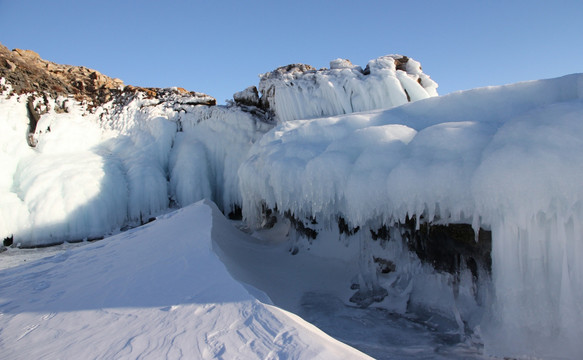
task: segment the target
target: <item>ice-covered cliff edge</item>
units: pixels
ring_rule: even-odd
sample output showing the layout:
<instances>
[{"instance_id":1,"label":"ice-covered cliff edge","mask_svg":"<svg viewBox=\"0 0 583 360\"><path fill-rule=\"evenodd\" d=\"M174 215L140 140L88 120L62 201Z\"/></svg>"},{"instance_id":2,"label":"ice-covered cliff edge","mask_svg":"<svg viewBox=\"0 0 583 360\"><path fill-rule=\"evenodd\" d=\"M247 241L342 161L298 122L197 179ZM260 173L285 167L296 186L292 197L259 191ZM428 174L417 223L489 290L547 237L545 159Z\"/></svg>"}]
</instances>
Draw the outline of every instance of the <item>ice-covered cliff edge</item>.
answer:
<instances>
[{"instance_id":1,"label":"ice-covered cliff edge","mask_svg":"<svg viewBox=\"0 0 583 360\"><path fill-rule=\"evenodd\" d=\"M340 213L353 226L361 226L372 220L404 220L407 215L426 213L430 220L436 215L456 221L482 217L485 222L491 222L493 217L479 211L488 207L493 211L500 205L515 210L526 191L538 194L537 200L531 199L529 208L546 210L551 205L553 196L558 195L573 206L583 191L575 180L581 169L566 159L577 153L581 134L578 127L579 105L583 92L583 77L577 74L555 79L527 82L504 86L476 89L425 100L390 109L282 123L277 126L252 147L248 159L239 170L246 216L252 223L259 217L257 205L261 200L273 209L276 205L282 212L288 209L299 216L317 216L327 221ZM518 151L525 147L537 161L521 165L526 170L536 166L539 171L528 178L523 174L520 181L514 177L502 176L497 170L511 171L517 167L507 167L499 163L496 169L491 158L510 148ZM563 177L556 176L557 172L549 172L542 161L553 153L558 157L555 161L548 161L548 166L564 165ZM484 191L502 191L511 186L513 190L506 194L477 201L476 196ZM486 179L506 179L497 186L486 184ZM491 171L480 170L487 164L492 164ZM544 180L550 184L548 188L538 183ZM527 158L516 155L517 160Z\"/></svg>"},{"instance_id":2,"label":"ice-covered cliff edge","mask_svg":"<svg viewBox=\"0 0 583 360\"><path fill-rule=\"evenodd\" d=\"M211 198L227 213L238 210L242 203L237 172L252 145L277 122L291 118L281 106L294 109L295 116L301 115L298 111L310 105L296 102L288 104L271 98L274 94L291 94L290 90L279 90L279 85L287 83L288 76L264 75L260 87L270 88L260 97L255 86L236 94L230 106L215 106L215 99L207 95L178 88L161 89L126 86L118 79L112 79L88 68L56 64L42 59L33 51L17 50L11 51L0 45L1 80L0 121L2 148L0 155L4 171L0 177L0 196L3 201L0 220L0 239L22 246L35 246L97 238L128 225L140 224L173 205L183 206L204 198ZM345 95L344 90L328 88L327 83L352 83L350 97L367 98L372 90L377 98L392 98L397 94L407 102L404 87L397 79L404 76L411 81L416 79L435 87L426 75L422 74L418 63L405 57L391 56L371 61L365 72L344 61L333 61L330 69L291 77L301 84L310 82L309 78L320 79L309 87L312 93L336 91ZM393 106L397 102L372 102L365 106ZM325 113L348 112L335 104ZM303 93L303 85L293 88ZM387 88L385 82L392 83L393 87Z\"/></svg>"},{"instance_id":3,"label":"ice-covered cliff edge","mask_svg":"<svg viewBox=\"0 0 583 360\"><path fill-rule=\"evenodd\" d=\"M263 94L261 100L263 106L272 109L280 121L313 118L378 109L383 109L430 97L437 96L437 84L422 72L419 62L402 55L387 55L370 61L364 70L360 66L354 65L349 60L337 59L330 63L330 69L317 70L309 65L299 64L292 64L261 75L259 91Z\"/></svg>"},{"instance_id":4,"label":"ice-covered cliff edge","mask_svg":"<svg viewBox=\"0 0 583 360\"><path fill-rule=\"evenodd\" d=\"M210 196L227 213L241 204L249 223L262 224L268 211L277 211L291 223L290 231L309 237L308 243L324 243L313 227L360 245L362 267L353 284L353 301L364 306L373 302L397 312L416 311L449 316L458 326L460 334L482 334L488 352L501 355L581 358L583 283L582 210L583 131L581 127L583 87L582 75L466 91L382 110L287 122L282 120L354 111L345 89L369 88L370 74L341 61L321 72L304 68L298 76L285 74L264 77L261 97L253 87L237 94L230 106L209 106L213 98L176 89L125 89L109 101L19 91L4 79L0 108L0 163L4 171L0 175L0 239L31 246L97 237L130 224L140 224L174 204L183 205ZM438 227L459 222L464 243L479 226L491 232L491 274L463 251L446 254L455 267L452 273L429 257L422 259L427 237ZM394 57L383 70L393 87L384 94L391 100L430 96L432 87L420 75L398 69ZM442 251L457 233L434 236L431 250ZM340 79L355 79L363 82L347 85ZM410 79L420 87L407 87ZM476 249L489 254L489 248Z\"/></svg>"},{"instance_id":5,"label":"ice-covered cliff edge","mask_svg":"<svg viewBox=\"0 0 583 360\"><path fill-rule=\"evenodd\" d=\"M172 89L163 95L169 98L150 97L144 92L131 93L123 103L108 102L89 111L86 106L68 98L34 98L33 106L41 105L48 109L39 119L34 133L29 135L36 147L32 147L26 142L29 123L27 104L31 98L28 94L1 97L2 125L0 160L4 170L1 175L0 197L3 201L0 219L0 237L21 246L34 246L101 237L124 226L145 223L151 217L164 211L173 204L186 205L205 198L213 198L228 213L233 205L241 203L236 172L251 144L273 126L237 107L233 108L201 106L196 103L197 98L173 93ZM10 85L6 85L6 92L10 92Z\"/></svg>"},{"instance_id":6,"label":"ice-covered cliff edge","mask_svg":"<svg viewBox=\"0 0 583 360\"><path fill-rule=\"evenodd\" d=\"M265 223L264 209L274 209L300 223L299 230L310 236L309 227L334 226L362 243L363 274L372 273L359 283L355 301L368 297L370 302L409 292L408 306L414 305L417 291L428 308L443 309L468 327L477 310L467 306L473 294L477 305L487 311L474 330L482 333L488 352L501 355L576 358L581 356L583 285L583 210L583 75L575 74L560 78L471 90L425 100L385 110L281 123L253 146L247 160L239 170L244 214L250 224ZM412 216L418 224L466 223L492 230L492 293L480 299L490 286L475 279L464 285L463 272L448 285L439 281L426 282L427 274L414 267L410 252L396 256L401 246L415 248L411 228L404 228ZM476 278L480 267L464 253L458 253L457 261ZM439 235L434 249L445 248L452 239ZM374 242L383 234L391 251L384 251ZM386 278L374 269L382 264L392 276ZM449 301L446 296L435 297L430 293L455 295ZM431 232L431 227L421 227L420 231Z\"/></svg>"}]
</instances>

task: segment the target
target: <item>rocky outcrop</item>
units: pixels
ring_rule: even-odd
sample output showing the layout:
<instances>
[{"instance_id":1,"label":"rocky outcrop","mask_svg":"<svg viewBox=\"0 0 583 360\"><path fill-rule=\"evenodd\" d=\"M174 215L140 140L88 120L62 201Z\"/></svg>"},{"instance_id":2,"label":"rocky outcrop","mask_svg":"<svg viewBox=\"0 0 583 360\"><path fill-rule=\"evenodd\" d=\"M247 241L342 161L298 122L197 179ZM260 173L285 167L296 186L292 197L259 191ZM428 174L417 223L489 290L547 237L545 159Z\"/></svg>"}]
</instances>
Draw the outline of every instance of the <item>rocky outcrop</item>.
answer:
<instances>
[{"instance_id":1,"label":"rocky outcrop","mask_svg":"<svg viewBox=\"0 0 583 360\"><path fill-rule=\"evenodd\" d=\"M252 106L260 107L260 100L258 91L256 86L250 86L244 90L236 93L232 96L234 101L237 105Z\"/></svg>"},{"instance_id":2,"label":"rocky outcrop","mask_svg":"<svg viewBox=\"0 0 583 360\"><path fill-rule=\"evenodd\" d=\"M106 76L95 70L81 66L63 65L44 60L35 51L16 49L11 51L0 43L0 78L4 78L11 86L13 92L17 94L32 93L37 93L56 98L60 96L67 97L73 97L78 101L85 101L89 107L94 107L113 100L125 93L132 95L139 92L143 93L149 98L157 98L163 100L172 95L189 98L188 103L204 105L215 105L216 101L213 97L200 93L179 88L171 88L167 89L134 87L129 85L125 86L122 80Z\"/></svg>"},{"instance_id":3,"label":"rocky outcrop","mask_svg":"<svg viewBox=\"0 0 583 360\"><path fill-rule=\"evenodd\" d=\"M61 65L42 59L35 51L16 49L10 51L4 46L0 44L0 77L4 77L12 86L14 92L18 94L36 92L49 94L55 97L74 95L79 101L84 99L99 102L107 101L107 93L114 89L119 90L123 89L124 85L120 79L114 79L104 75L95 70L80 66Z\"/></svg>"},{"instance_id":4,"label":"rocky outcrop","mask_svg":"<svg viewBox=\"0 0 583 360\"><path fill-rule=\"evenodd\" d=\"M261 104L263 108L268 108L273 107L271 103L275 95L276 84L279 82L288 83L308 72L314 73L318 70L310 65L297 63L279 67L273 71L260 75L260 79L259 90L262 94L261 99Z\"/></svg>"},{"instance_id":5,"label":"rocky outcrop","mask_svg":"<svg viewBox=\"0 0 583 360\"><path fill-rule=\"evenodd\" d=\"M430 264L438 271L443 271L453 274L459 274L460 270L466 268L470 270L475 281L479 279L481 273L491 273L491 257L492 235L491 231L479 228L478 237L470 224L454 223L445 225L425 223L420 224L416 230L416 221L413 217L404 224L399 224L399 229L410 250L416 253L420 260Z\"/></svg>"}]
</instances>

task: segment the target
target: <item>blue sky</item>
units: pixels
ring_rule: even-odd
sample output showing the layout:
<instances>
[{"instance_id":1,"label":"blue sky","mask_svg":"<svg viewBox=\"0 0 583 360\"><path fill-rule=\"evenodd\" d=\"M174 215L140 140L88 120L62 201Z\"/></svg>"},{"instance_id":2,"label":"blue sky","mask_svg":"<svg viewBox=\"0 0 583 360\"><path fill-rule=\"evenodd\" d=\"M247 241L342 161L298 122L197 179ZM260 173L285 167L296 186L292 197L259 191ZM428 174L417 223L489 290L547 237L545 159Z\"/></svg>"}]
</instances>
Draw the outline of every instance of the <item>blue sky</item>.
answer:
<instances>
[{"instance_id":1,"label":"blue sky","mask_svg":"<svg viewBox=\"0 0 583 360\"><path fill-rule=\"evenodd\" d=\"M440 94L477 87L559 76L583 71L583 1L519 1L515 0L495 1L462 0L458 1L310 1L296 0L292 2L266 1L100 1L32 1L0 0L0 42L9 48L33 49L44 58L55 62L89 67L133 85L160 87L178 86L212 95L221 103L235 92L258 83L258 75L286 64L300 62L319 67L329 67L329 60L345 58L364 67L369 60L385 54L403 54L420 61L425 72L438 82Z\"/></svg>"}]
</instances>

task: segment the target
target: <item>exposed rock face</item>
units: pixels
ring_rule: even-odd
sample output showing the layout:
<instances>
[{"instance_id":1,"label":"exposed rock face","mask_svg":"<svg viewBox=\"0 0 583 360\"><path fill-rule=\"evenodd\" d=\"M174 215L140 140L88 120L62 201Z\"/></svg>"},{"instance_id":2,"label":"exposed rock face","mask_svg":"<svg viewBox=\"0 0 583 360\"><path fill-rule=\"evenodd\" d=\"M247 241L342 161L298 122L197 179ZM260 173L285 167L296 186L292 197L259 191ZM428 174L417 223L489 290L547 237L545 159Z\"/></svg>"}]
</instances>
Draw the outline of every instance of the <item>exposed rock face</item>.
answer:
<instances>
[{"instance_id":1,"label":"exposed rock face","mask_svg":"<svg viewBox=\"0 0 583 360\"><path fill-rule=\"evenodd\" d=\"M236 93L233 95L233 99L237 105L254 106L259 107L260 103L259 94L256 86L250 86L244 90Z\"/></svg>"},{"instance_id":2,"label":"exposed rock face","mask_svg":"<svg viewBox=\"0 0 583 360\"><path fill-rule=\"evenodd\" d=\"M122 80L106 76L97 71L81 66L61 65L40 58L39 54L30 50L15 49L11 51L4 46L0 44L0 78L4 78L12 86L12 90L17 94L32 93L42 93L55 98L59 96L68 97L72 96L79 101L85 101L89 104L95 106L111 101L125 92L129 93L144 92L148 97L163 99L171 93L189 98L189 102L204 105L216 105L216 100L210 96L201 93L193 92L180 88L161 89L157 88L145 88L129 86L125 86Z\"/></svg>"},{"instance_id":3,"label":"exposed rock face","mask_svg":"<svg viewBox=\"0 0 583 360\"><path fill-rule=\"evenodd\" d=\"M407 240L408 247L423 261L429 263L437 270L455 274L464 268L468 268L477 281L482 271L491 273L491 246L492 238L491 231L480 229L477 239L471 225L467 224L434 225L425 223L421 224L419 230L415 230L415 221L411 220L405 224L402 224L400 229L403 237Z\"/></svg>"},{"instance_id":4,"label":"exposed rock face","mask_svg":"<svg viewBox=\"0 0 583 360\"><path fill-rule=\"evenodd\" d=\"M317 69L310 65L297 63L298 64L291 64L277 68L273 71L260 75L260 83L259 88L262 94L261 99L261 104L263 108L270 108L270 99L274 98L275 94L275 82L273 81L289 82L307 72L315 73Z\"/></svg>"},{"instance_id":5,"label":"exposed rock face","mask_svg":"<svg viewBox=\"0 0 583 360\"><path fill-rule=\"evenodd\" d=\"M85 99L90 100L105 100L105 93L114 89L119 90L123 88L123 81L103 75L97 71L83 67L63 65L44 60L34 51L17 49L10 51L4 46L0 45L0 77L4 77L12 86L14 91L18 94L36 92L41 92L56 96L63 96L74 95L79 100Z\"/></svg>"}]
</instances>

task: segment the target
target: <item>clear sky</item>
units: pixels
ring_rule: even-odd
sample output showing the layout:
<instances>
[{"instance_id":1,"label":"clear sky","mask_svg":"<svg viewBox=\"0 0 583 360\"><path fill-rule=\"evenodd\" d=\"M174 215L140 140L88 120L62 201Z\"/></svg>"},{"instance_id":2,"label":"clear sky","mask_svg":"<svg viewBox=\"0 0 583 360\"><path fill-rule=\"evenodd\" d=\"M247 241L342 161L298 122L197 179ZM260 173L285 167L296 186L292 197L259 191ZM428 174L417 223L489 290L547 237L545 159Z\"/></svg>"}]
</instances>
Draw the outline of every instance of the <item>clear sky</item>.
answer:
<instances>
[{"instance_id":1,"label":"clear sky","mask_svg":"<svg viewBox=\"0 0 583 360\"><path fill-rule=\"evenodd\" d=\"M506 0L322 1L256 1L252 0L208 1L58 0L0 0L0 43L10 48L32 49L48 60L60 63L86 66L133 85L159 87L177 86L213 95L221 104L235 92L258 83L258 75L284 65L300 62L317 67L328 67L330 59L345 58L364 67L369 60L385 54L403 54L420 61L424 71L440 84L439 94L477 87L559 76L583 71L583 0Z\"/></svg>"}]
</instances>

